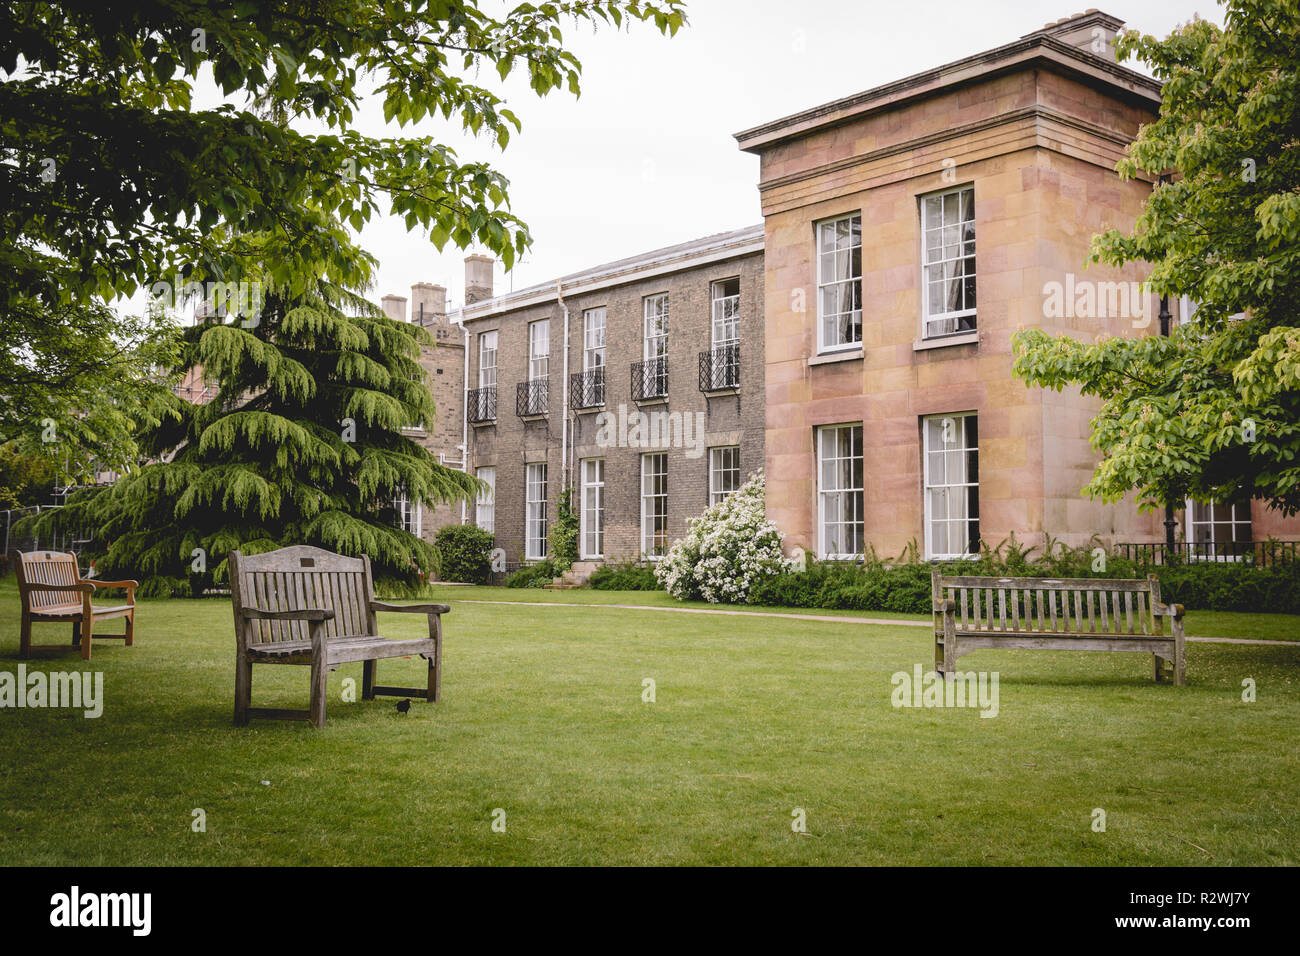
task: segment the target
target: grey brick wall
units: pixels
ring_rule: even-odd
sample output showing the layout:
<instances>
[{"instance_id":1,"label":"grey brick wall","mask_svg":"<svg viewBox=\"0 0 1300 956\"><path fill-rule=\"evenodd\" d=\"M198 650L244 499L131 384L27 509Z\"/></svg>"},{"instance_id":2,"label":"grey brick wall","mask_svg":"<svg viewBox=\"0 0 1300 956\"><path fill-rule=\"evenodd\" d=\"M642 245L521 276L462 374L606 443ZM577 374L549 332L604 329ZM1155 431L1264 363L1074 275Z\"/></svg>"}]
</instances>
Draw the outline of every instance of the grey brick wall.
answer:
<instances>
[{"instance_id":1,"label":"grey brick wall","mask_svg":"<svg viewBox=\"0 0 1300 956\"><path fill-rule=\"evenodd\" d=\"M667 447L669 541L684 535L688 520L708 507L708 447L739 444L742 478L764 465L764 426L763 255L753 253L581 294L564 294L569 313L569 372L582 369L583 311L597 306L606 308L606 384L604 406L570 413L572 439L570 484L578 505L578 462L586 457L605 459L605 561L635 559L641 552L641 455L649 449L599 444L600 413L660 412L691 416L693 438L697 412L703 414L704 436L699 458L690 447ZM478 332L498 331L496 422L470 427L470 467L496 467L495 533L510 563L524 560L525 464L544 461L548 464L548 516L554 519L556 501L563 484L563 312L556 301L467 320L471 334L470 385L478 386ZM730 277L740 277L741 386L738 393L708 397L699 390L698 354L711 346L711 284ZM665 292L669 294L669 381L667 402L637 404L631 397L631 365L643 358L643 297ZM516 385L528 379L528 323L550 318L549 412L544 418L527 422L516 415Z\"/></svg>"}]
</instances>

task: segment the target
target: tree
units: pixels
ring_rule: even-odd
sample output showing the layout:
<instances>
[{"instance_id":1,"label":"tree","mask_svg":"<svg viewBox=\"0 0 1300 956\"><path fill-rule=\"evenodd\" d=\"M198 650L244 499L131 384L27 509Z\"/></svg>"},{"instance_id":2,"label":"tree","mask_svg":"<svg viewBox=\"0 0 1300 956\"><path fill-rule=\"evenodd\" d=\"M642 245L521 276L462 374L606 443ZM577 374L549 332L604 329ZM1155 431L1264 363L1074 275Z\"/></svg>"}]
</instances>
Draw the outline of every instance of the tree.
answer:
<instances>
[{"instance_id":1,"label":"tree","mask_svg":"<svg viewBox=\"0 0 1300 956\"><path fill-rule=\"evenodd\" d=\"M647 21L671 35L685 22L680 0L572 0L518 5L497 20L465 0L149 0L64 0L56 3L0 0L0 329L21 361L0 364L0 401L18 409L0 408L0 429L52 417L73 459L133 453L120 429L141 389L148 360L124 361L144 330L140 319L116 318L105 304L144 288L173 304L197 281L211 299L264 274L292 300L310 293L321 275L337 281L357 258L352 238L337 222L359 231L374 215L391 212L437 245L480 243L509 266L531 241L525 224L509 211L508 181L485 162L464 163L431 137L372 138L350 127L367 98L381 101L385 123L406 124L439 115L505 147L520 122L498 95L475 81L481 72L504 78L521 68L539 97L560 86L578 94L581 64L565 45L561 24ZM199 80L214 82L227 101L205 110L193 106ZM280 259L264 262L251 236L277 236ZM113 399L88 403L105 384L121 383ZM241 96L256 108L240 108L229 99Z\"/></svg>"},{"instance_id":2,"label":"tree","mask_svg":"<svg viewBox=\"0 0 1300 956\"><path fill-rule=\"evenodd\" d=\"M5 312L0 336L0 444L11 443L25 454L43 458L65 484L88 481L96 472L123 470L135 462L137 451L133 436L134 419L142 415L146 419L168 392L169 378L166 371L176 359L177 327L163 314L142 318L120 315L98 302L47 307L29 297L21 297Z\"/></svg>"},{"instance_id":3,"label":"tree","mask_svg":"<svg viewBox=\"0 0 1300 956\"><path fill-rule=\"evenodd\" d=\"M35 504L49 503L57 480L55 471L47 457L23 453L14 443L0 444L0 509L14 509Z\"/></svg>"},{"instance_id":4,"label":"tree","mask_svg":"<svg viewBox=\"0 0 1300 956\"><path fill-rule=\"evenodd\" d=\"M1085 493L1112 502L1135 490L1144 508L1179 502L1185 498L1228 500L1257 495L1289 515L1300 510L1300 139L1300 58L1300 2L1296 0L1228 0L1224 28L1196 19L1162 40L1128 31L1117 41L1120 58L1135 55L1153 67L1164 88L1159 119L1143 127L1117 168L1127 178L1141 171L1172 174L1170 182L1154 190L1129 234L1114 229L1094 238L1091 260L1108 265L1151 262L1149 288L1160 295L1188 296L1197 303L1194 319L1173 329L1171 336L1122 337L1089 344L1029 329L1014 336L1015 372L1030 385L1059 389L1072 385L1103 400L1093 424L1092 443L1103 456Z\"/></svg>"},{"instance_id":5,"label":"tree","mask_svg":"<svg viewBox=\"0 0 1300 956\"><path fill-rule=\"evenodd\" d=\"M139 444L152 461L107 488L75 492L66 507L37 520L38 531L95 528L90 554L106 577L142 576L142 594L170 593L182 587L187 576L225 580L229 550L257 553L303 542L342 553L371 556L377 580L390 589L414 589L437 562L433 547L399 527L399 498L428 505L467 498L478 490L475 478L440 465L432 454L402 432L409 426L431 426L435 410L418 349L432 339L422 327L390 319L369 302L325 280L312 290L292 295L271 286L253 324L241 315L212 318L184 331L180 369L200 368L219 388L212 402L197 405L171 395L155 426L144 428Z\"/></svg>"},{"instance_id":6,"label":"tree","mask_svg":"<svg viewBox=\"0 0 1300 956\"><path fill-rule=\"evenodd\" d=\"M365 136L350 127L367 96L381 100L385 121L405 125L438 114L505 147L520 121L494 92L470 80L485 70L505 79L516 67L526 70L532 90L542 96L561 85L578 94L581 64L565 46L561 23L647 21L669 34L685 23L680 0L566 0L517 6L497 20L465 0L207 0L74 0L62 2L0 2L0 302L2 310L29 296L51 307L96 296L106 300L164 280L235 282L260 269L238 243L224 242L222 228L245 235L282 234L287 258L271 265L271 278L291 296L302 295L340 251L327 221L342 220L358 230L387 203L409 228L426 231L435 245L480 243L509 265L530 243L525 225L508 210L507 180L485 163L460 163L452 150L428 137L384 138ZM194 110L191 100L200 75L213 79L223 93L276 107L262 114L227 104ZM327 131L306 132L304 122Z\"/></svg>"}]
</instances>

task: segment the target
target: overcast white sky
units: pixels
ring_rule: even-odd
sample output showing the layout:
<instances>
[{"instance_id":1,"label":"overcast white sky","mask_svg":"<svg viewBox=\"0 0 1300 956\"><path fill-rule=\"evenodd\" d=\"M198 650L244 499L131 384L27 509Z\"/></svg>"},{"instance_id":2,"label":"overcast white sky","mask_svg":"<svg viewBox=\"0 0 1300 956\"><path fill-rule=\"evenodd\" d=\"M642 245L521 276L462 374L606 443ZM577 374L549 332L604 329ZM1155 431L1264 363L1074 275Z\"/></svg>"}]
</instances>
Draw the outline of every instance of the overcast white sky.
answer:
<instances>
[{"instance_id":1,"label":"overcast white sky","mask_svg":"<svg viewBox=\"0 0 1300 956\"><path fill-rule=\"evenodd\" d=\"M925 0L911 3L853 0L687 0L690 24L671 39L640 23L622 31L567 27L565 40L583 63L582 97L558 92L539 100L519 73L500 85L494 72L478 81L504 96L524 125L504 152L485 139L468 139L455 124L430 120L404 128L384 125L378 99L358 113L358 128L369 135L431 135L456 148L462 159L488 160L510 179L513 210L530 225L535 246L508 276L497 266L496 292L537 284L589 266L760 221L756 157L738 151L732 133L1009 42L1052 21L1085 9L1073 0ZM452 305L462 302L464 252L450 245L440 253L422 234L408 233L400 219L384 216L363 229L362 245L381 260L372 300L388 293L408 295L411 284L424 280L446 285ZM1221 8L1210 0L1114 0L1103 9L1138 29L1161 36L1196 14L1222 24Z\"/></svg>"}]
</instances>

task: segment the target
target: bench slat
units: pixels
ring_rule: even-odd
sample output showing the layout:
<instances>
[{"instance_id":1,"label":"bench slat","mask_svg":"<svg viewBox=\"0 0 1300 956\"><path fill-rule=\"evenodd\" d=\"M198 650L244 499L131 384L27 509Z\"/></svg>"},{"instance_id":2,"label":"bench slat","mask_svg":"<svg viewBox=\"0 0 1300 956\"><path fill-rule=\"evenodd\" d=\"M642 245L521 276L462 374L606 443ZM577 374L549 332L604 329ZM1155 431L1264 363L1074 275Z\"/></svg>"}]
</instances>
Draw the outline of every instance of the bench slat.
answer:
<instances>
[{"instance_id":1,"label":"bench slat","mask_svg":"<svg viewBox=\"0 0 1300 956\"><path fill-rule=\"evenodd\" d=\"M940 579L945 587L1016 588L1043 588L1088 591L1113 590L1139 592L1148 592L1147 581L1135 579L1085 578L1000 578L964 575L944 576Z\"/></svg>"}]
</instances>

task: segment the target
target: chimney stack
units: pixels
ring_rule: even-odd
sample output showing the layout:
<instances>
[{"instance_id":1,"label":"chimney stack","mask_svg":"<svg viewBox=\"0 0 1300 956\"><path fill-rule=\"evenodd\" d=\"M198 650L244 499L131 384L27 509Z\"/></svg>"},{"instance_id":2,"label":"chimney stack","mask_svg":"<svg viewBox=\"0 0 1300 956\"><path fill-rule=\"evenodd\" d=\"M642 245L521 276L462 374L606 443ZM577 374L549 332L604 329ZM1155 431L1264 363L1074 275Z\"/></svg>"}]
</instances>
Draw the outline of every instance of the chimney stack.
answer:
<instances>
[{"instance_id":1,"label":"chimney stack","mask_svg":"<svg viewBox=\"0 0 1300 956\"><path fill-rule=\"evenodd\" d=\"M1085 11L1047 24L1041 29L1025 35L1022 39L1040 36L1047 36L1111 61L1117 61L1113 44L1116 34L1124 27L1124 22L1095 8L1090 8Z\"/></svg>"},{"instance_id":2,"label":"chimney stack","mask_svg":"<svg viewBox=\"0 0 1300 956\"><path fill-rule=\"evenodd\" d=\"M465 257L465 302L468 304L492 298L493 294L493 269L495 262L494 257L478 254Z\"/></svg>"},{"instance_id":3,"label":"chimney stack","mask_svg":"<svg viewBox=\"0 0 1300 956\"><path fill-rule=\"evenodd\" d=\"M381 303L384 313L394 320L406 322L406 308L407 298L390 294L382 297Z\"/></svg>"},{"instance_id":4,"label":"chimney stack","mask_svg":"<svg viewBox=\"0 0 1300 956\"><path fill-rule=\"evenodd\" d=\"M446 290L443 286L426 282L420 282L411 286L411 322L425 326L446 316Z\"/></svg>"}]
</instances>

